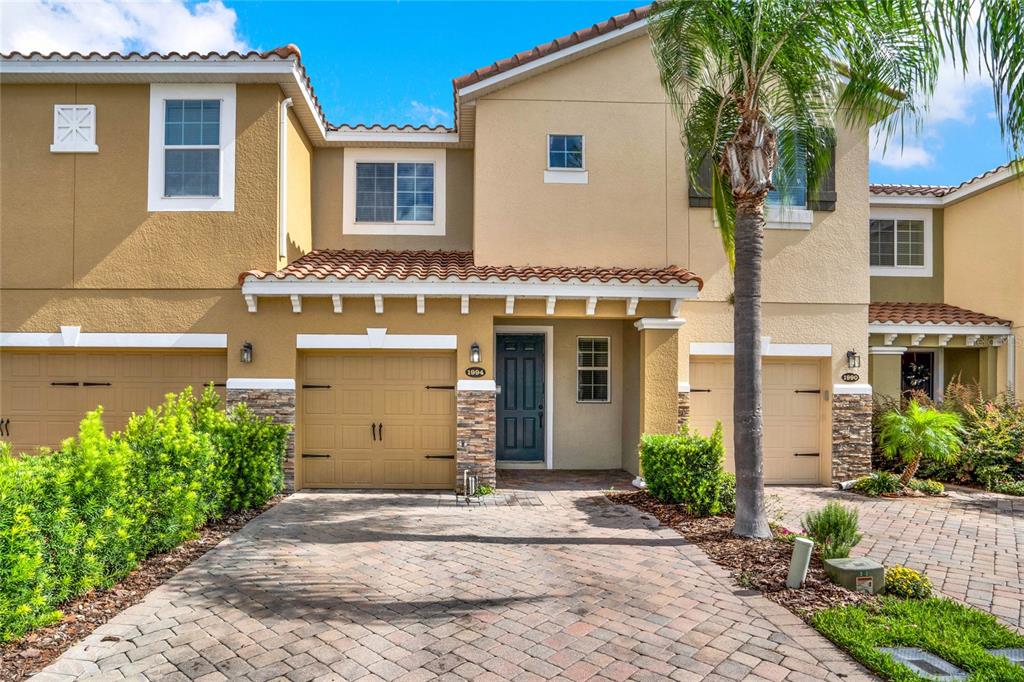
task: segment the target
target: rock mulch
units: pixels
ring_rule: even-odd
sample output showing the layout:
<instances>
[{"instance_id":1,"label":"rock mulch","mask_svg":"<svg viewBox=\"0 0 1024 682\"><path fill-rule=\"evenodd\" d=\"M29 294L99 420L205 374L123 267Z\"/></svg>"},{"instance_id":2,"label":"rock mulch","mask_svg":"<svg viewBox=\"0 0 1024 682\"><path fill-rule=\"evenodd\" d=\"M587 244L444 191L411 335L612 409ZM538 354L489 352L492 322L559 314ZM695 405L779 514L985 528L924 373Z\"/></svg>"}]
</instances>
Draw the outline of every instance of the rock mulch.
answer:
<instances>
[{"instance_id":1,"label":"rock mulch","mask_svg":"<svg viewBox=\"0 0 1024 682\"><path fill-rule=\"evenodd\" d=\"M793 548L792 540L777 536L770 539L744 539L732 534L733 518L725 516L695 517L686 513L680 505L662 503L645 491L624 493L610 493L609 497L614 503L630 505L658 519L660 523L675 530L702 549L712 561L732 571L732 576L741 587L759 591L767 598L785 607L807 621L817 611L834 606L872 601L873 597L863 593L855 593L833 583L827 576L820 556L814 552L804 586L797 589L790 589L785 586Z\"/></svg>"},{"instance_id":2,"label":"rock mulch","mask_svg":"<svg viewBox=\"0 0 1024 682\"><path fill-rule=\"evenodd\" d=\"M165 553L155 555L142 562L134 571L110 588L95 590L75 598L60 607L64 615L58 623L31 631L16 641L0 644L0 682L17 682L44 668L69 648L122 611L139 602L151 591L162 584L217 545L225 538L241 529L244 525L281 501L285 496L277 496L260 508L234 513L207 525L198 532L198 536Z\"/></svg>"}]
</instances>

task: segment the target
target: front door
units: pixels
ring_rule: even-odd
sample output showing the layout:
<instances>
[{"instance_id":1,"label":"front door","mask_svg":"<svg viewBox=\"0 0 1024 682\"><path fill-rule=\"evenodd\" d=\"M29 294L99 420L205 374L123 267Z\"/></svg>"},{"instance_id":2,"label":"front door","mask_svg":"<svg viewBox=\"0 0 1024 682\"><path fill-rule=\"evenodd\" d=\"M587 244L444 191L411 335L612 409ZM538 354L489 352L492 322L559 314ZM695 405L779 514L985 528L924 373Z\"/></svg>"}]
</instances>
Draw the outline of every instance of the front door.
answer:
<instances>
[{"instance_id":1,"label":"front door","mask_svg":"<svg viewBox=\"0 0 1024 682\"><path fill-rule=\"evenodd\" d=\"M537 334L509 334L497 336L497 385L501 388L497 400L497 460L502 461L537 462L544 461L545 336Z\"/></svg>"}]
</instances>

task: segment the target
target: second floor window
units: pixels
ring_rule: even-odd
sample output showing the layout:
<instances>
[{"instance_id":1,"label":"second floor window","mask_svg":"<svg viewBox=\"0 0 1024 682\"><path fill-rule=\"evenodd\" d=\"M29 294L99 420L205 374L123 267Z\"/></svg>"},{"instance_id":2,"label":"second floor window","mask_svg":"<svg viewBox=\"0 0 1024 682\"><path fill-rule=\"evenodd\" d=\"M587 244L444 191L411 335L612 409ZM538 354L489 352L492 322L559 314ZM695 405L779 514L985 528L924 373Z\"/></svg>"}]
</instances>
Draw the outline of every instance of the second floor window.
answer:
<instances>
[{"instance_id":1,"label":"second floor window","mask_svg":"<svg viewBox=\"0 0 1024 682\"><path fill-rule=\"evenodd\" d=\"M548 138L548 165L550 169L571 170L582 170L584 166L584 139L582 135L550 134Z\"/></svg>"},{"instance_id":2,"label":"second floor window","mask_svg":"<svg viewBox=\"0 0 1024 682\"><path fill-rule=\"evenodd\" d=\"M876 267L923 267L925 263L925 226L923 220L901 219L871 219L870 224L870 265Z\"/></svg>"},{"instance_id":3,"label":"second floor window","mask_svg":"<svg viewBox=\"0 0 1024 682\"><path fill-rule=\"evenodd\" d=\"M784 133L779 136L778 141L780 157L784 153L792 152L795 156L790 168L783 168L781 162L776 167L773 172L773 183L778 188L769 192L766 203L770 205L797 207L801 208L807 206L807 178L806 165L803 146L795 135Z\"/></svg>"},{"instance_id":4,"label":"second floor window","mask_svg":"<svg viewBox=\"0 0 1024 682\"><path fill-rule=\"evenodd\" d=\"M365 223L432 222L434 218L434 163L376 162L358 162L356 166L356 196L355 221Z\"/></svg>"},{"instance_id":5,"label":"second floor window","mask_svg":"<svg viewBox=\"0 0 1024 682\"><path fill-rule=\"evenodd\" d=\"M172 99L165 100L164 133L164 197L219 197L220 159L220 130L221 102L217 100L193 100Z\"/></svg>"}]
</instances>

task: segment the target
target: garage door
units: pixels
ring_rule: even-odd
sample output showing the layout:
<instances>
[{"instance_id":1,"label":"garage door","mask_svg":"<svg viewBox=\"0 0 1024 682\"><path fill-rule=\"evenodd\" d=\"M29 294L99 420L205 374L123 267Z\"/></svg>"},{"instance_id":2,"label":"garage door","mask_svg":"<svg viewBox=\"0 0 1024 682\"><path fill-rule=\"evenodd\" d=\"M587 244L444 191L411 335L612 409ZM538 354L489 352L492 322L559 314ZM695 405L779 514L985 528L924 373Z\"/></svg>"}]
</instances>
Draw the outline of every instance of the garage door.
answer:
<instances>
[{"instance_id":1,"label":"garage door","mask_svg":"<svg viewBox=\"0 0 1024 682\"><path fill-rule=\"evenodd\" d=\"M4 420L2 439L11 441L16 452L42 446L56 447L63 439L76 434L79 422L86 412L102 405L104 409L103 419L108 431L122 429L131 414L162 403L165 393L179 392L187 386L200 387L211 382L224 386L226 372L225 352L171 352L5 351L0 354L0 419Z\"/></svg>"},{"instance_id":2,"label":"garage door","mask_svg":"<svg viewBox=\"0 0 1024 682\"><path fill-rule=\"evenodd\" d=\"M303 488L376 488L451 489L455 480L455 353L350 352L346 353L309 353L302 357L300 406L301 432L301 479Z\"/></svg>"},{"instance_id":3,"label":"garage door","mask_svg":"<svg viewBox=\"0 0 1024 682\"><path fill-rule=\"evenodd\" d=\"M821 457L821 422L824 410L820 389L820 363L816 360L763 359L763 393L765 480L770 483L817 483L820 477L819 468ZM733 373L732 358L693 358L690 363L691 405L690 425L703 434L711 433L717 420L722 421L729 470L734 470L732 417L733 403Z\"/></svg>"}]
</instances>

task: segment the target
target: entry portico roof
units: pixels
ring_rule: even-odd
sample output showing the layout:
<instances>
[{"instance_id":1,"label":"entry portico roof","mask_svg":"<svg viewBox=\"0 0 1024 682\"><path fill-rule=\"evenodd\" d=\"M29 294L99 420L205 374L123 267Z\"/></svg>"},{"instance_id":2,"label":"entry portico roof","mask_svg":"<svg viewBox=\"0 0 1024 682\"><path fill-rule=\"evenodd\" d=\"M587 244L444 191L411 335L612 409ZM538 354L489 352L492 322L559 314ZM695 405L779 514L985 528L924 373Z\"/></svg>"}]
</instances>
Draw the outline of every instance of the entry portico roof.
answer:
<instances>
[{"instance_id":1,"label":"entry portico roof","mask_svg":"<svg viewBox=\"0 0 1024 682\"><path fill-rule=\"evenodd\" d=\"M293 281L312 280L331 281L408 281L413 280L439 282L465 281L488 282L561 282L672 285L687 284L702 287L703 283L700 277L681 267L672 265L654 268L483 265L476 265L472 251L402 250L314 250L277 271L251 270L240 274L240 283L264 280Z\"/></svg>"},{"instance_id":2,"label":"entry portico roof","mask_svg":"<svg viewBox=\"0 0 1024 682\"><path fill-rule=\"evenodd\" d=\"M869 322L873 324L967 326L1006 327L1011 326L1011 321L943 303L882 302L869 304Z\"/></svg>"}]
</instances>

